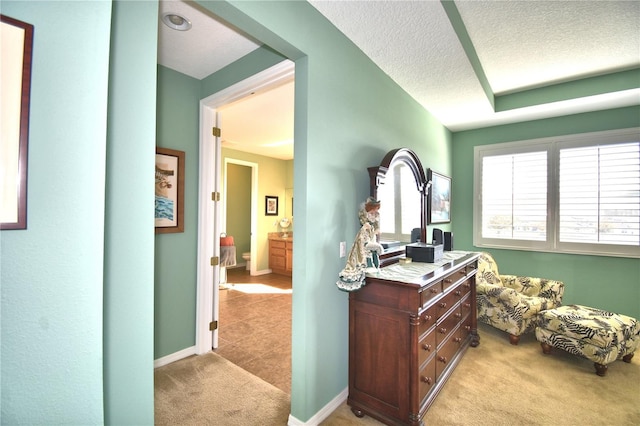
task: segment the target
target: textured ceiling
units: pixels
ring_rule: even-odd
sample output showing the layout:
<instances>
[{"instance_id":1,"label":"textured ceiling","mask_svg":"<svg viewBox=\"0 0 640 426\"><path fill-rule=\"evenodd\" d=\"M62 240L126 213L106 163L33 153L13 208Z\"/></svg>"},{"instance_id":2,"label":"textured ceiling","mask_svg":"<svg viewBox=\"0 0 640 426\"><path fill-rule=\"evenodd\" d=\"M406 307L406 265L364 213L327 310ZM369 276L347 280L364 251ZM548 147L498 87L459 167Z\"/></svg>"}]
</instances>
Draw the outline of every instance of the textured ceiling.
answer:
<instances>
[{"instance_id":1,"label":"textured ceiling","mask_svg":"<svg viewBox=\"0 0 640 426\"><path fill-rule=\"evenodd\" d=\"M500 96L538 88L640 67L640 1L454 1L458 21L451 17L450 4L446 7L439 1L321 1L311 0L311 4L349 38L389 76L453 132L462 130L590 111L640 104L640 85L628 89L495 112L493 104ZM227 27L194 4L175 1L160 1L160 17L167 11L181 12L193 22L193 28L186 32L173 31L163 24L159 25L159 63L200 80L257 48L259 43ZM269 115L281 111L293 111L292 91L281 90L282 98L270 99L267 105L279 102L286 106L255 112L264 123L282 124L281 129L271 131L271 144L292 138L293 128L289 119ZM245 125L242 134L229 127L223 129L223 138L240 150L246 143L261 144L258 134L250 135L249 129L260 126ZM471 41L467 47L462 41L461 31ZM292 155L292 145L289 154L278 153L279 159Z\"/></svg>"}]
</instances>

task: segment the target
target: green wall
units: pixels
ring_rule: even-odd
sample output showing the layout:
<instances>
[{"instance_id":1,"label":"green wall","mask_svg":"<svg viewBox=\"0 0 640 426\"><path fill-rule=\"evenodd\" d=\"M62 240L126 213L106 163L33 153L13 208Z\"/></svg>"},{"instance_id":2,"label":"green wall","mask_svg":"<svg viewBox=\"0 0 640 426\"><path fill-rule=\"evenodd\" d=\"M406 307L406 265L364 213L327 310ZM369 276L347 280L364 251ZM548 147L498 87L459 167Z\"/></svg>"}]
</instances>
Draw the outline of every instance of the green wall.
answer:
<instances>
[{"instance_id":1,"label":"green wall","mask_svg":"<svg viewBox=\"0 0 640 426\"><path fill-rule=\"evenodd\" d=\"M157 2L2 1L2 13L35 25L31 99L28 177L28 230L0 232L1 332L1 415L3 424L153 424L153 270L152 179L155 115L155 76L157 41Z\"/></svg>"},{"instance_id":2,"label":"green wall","mask_svg":"<svg viewBox=\"0 0 640 426\"><path fill-rule=\"evenodd\" d=\"M491 249L485 249L493 254L502 273L564 280L565 288L564 304L581 304L606 309L640 318L640 259ZM453 153L452 214L455 245L457 249L480 250L473 246L473 202L474 146L497 143L634 127L640 126L640 107L636 106L548 119L454 133Z\"/></svg>"},{"instance_id":3,"label":"green wall","mask_svg":"<svg viewBox=\"0 0 640 426\"><path fill-rule=\"evenodd\" d=\"M184 232L178 233L156 234L155 238L154 333L154 358L157 359L195 344L197 249L199 159L199 121L200 81L165 67L157 66L157 146L185 152L185 185Z\"/></svg>"},{"instance_id":4,"label":"green wall","mask_svg":"<svg viewBox=\"0 0 640 426\"><path fill-rule=\"evenodd\" d=\"M12 2L2 1L2 13L34 25L34 39L29 137L27 230L0 231L1 335L1 415L3 424L34 424L38 423L101 424L103 417L102 361L103 345L102 314L103 244L105 181L106 115L111 3L79 4L74 7L76 22L71 26L60 26L68 17L69 2ZM94 51L95 55L77 55L85 51Z\"/></svg>"},{"instance_id":5,"label":"green wall","mask_svg":"<svg viewBox=\"0 0 640 426\"><path fill-rule=\"evenodd\" d=\"M153 376L154 234L154 180L155 155L157 16L157 1L136 2L116 1L113 5L112 31L109 59L109 89L106 187L104 281L104 390L105 424L122 425L152 424L154 416ZM85 55L90 56L95 53L88 49Z\"/></svg>"}]
</instances>

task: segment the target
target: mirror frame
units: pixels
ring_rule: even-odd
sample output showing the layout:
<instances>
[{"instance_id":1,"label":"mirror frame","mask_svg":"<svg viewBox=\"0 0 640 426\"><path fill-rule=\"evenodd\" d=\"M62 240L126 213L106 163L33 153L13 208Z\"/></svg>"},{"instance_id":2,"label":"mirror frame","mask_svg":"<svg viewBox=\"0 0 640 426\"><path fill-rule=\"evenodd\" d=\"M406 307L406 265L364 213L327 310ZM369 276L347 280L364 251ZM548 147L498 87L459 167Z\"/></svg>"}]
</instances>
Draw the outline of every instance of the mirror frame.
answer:
<instances>
[{"instance_id":1,"label":"mirror frame","mask_svg":"<svg viewBox=\"0 0 640 426\"><path fill-rule=\"evenodd\" d=\"M378 194L378 187L384 183L388 171L393 168L395 164L402 162L406 164L412 172L415 180L416 187L420 195L421 200L420 225L420 238L422 242L426 241L427 229L427 200L429 184L424 168L415 152L407 148L399 148L388 152L383 159L379 166L369 167L368 169L370 181L370 195L376 199ZM382 267L397 262L399 258L403 256L405 252L405 246L400 246L396 247L391 247L385 250L380 257Z\"/></svg>"}]
</instances>

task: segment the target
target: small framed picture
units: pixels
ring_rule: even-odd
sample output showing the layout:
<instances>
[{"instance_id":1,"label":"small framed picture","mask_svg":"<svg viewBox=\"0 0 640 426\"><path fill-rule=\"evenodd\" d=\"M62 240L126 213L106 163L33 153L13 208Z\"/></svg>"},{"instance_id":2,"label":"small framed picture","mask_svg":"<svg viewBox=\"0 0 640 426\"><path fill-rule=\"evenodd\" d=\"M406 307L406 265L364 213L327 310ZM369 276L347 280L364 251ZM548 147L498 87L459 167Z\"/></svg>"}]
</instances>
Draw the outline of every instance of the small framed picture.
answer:
<instances>
[{"instance_id":1,"label":"small framed picture","mask_svg":"<svg viewBox=\"0 0 640 426\"><path fill-rule=\"evenodd\" d=\"M428 207L427 211L429 224L444 223L449 223L451 220L451 178L436 172L428 168L428 174L427 178L431 183L429 190L428 203Z\"/></svg>"},{"instance_id":2,"label":"small framed picture","mask_svg":"<svg viewBox=\"0 0 640 426\"><path fill-rule=\"evenodd\" d=\"M276 196L265 196L265 215L268 216L277 216L278 214L278 197Z\"/></svg>"},{"instance_id":3,"label":"small framed picture","mask_svg":"<svg viewBox=\"0 0 640 426\"><path fill-rule=\"evenodd\" d=\"M177 233L184 232L184 184L185 162L185 152L163 148L156 148L155 185L155 230L156 234L165 233Z\"/></svg>"}]
</instances>

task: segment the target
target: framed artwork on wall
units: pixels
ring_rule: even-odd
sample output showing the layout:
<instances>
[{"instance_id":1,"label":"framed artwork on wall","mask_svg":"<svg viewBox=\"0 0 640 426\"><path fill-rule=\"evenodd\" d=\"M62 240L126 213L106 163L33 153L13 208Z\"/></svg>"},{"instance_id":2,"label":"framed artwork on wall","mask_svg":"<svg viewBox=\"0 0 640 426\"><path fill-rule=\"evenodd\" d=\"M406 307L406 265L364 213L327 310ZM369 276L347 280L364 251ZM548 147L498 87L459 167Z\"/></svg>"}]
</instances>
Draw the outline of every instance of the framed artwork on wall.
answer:
<instances>
[{"instance_id":1,"label":"framed artwork on wall","mask_svg":"<svg viewBox=\"0 0 640 426\"><path fill-rule=\"evenodd\" d=\"M0 40L2 40L2 56L0 73L2 92L0 127L3 131L0 140L0 195L0 229L5 230L27 229L27 164L29 129L31 74L34 26L29 24L0 14Z\"/></svg>"},{"instance_id":2,"label":"framed artwork on wall","mask_svg":"<svg viewBox=\"0 0 640 426\"><path fill-rule=\"evenodd\" d=\"M265 196L265 215L268 216L277 216L278 214L278 197L276 196Z\"/></svg>"},{"instance_id":3,"label":"framed artwork on wall","mask_svg":"<svg viewBox=\"0 0 640 426\"><path fill-rule=\"evenodd\" d=\"M431 182L428 198L427 218L429 224L448 223L451 221L451 178L436 172L431 169L428 169L427 176L428 181Z\"/></svg>"},{"instance_id":4,"label":"framed artwork on wall","mask_svg":"<svg viewBox=\"0 0 640 426\"><path fill-rule=\"evenodd\" d=\"M155 177L155 230L156 234L165 233L177 233L184 232L184 184L185 162L185 152L163 148L156 148Z\"/></svg>"}]
</instances>

